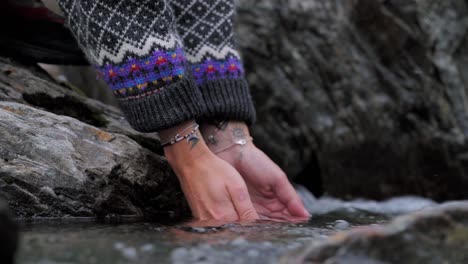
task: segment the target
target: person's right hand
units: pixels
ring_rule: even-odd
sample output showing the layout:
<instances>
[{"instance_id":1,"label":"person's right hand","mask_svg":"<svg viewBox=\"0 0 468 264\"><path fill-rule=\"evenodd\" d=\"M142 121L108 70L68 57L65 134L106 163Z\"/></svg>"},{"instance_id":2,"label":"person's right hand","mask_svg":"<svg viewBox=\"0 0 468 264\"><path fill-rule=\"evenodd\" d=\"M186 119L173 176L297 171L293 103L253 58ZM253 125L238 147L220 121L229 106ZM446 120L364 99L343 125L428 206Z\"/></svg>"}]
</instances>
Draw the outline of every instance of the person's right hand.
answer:
<instances>
[{"instance_id":1,"label":"person's right hand","mask_svg":"<svg viewBox=\"0 0 468 264\"><path fill-rule=\"evenodd\" d=\"M252 221L258 219L259 217L251 201L248 190L244 181L238 172L229 164L212 153L206 145L200 133L196 132L199 138L198 142L194 144L190 142L184 141L168 146L164 149L166 157L179 179L183 191L191 209L193 216L198 220L206 221L217 220L228 222L239 221Z\"/></svg>"}]
</instances>

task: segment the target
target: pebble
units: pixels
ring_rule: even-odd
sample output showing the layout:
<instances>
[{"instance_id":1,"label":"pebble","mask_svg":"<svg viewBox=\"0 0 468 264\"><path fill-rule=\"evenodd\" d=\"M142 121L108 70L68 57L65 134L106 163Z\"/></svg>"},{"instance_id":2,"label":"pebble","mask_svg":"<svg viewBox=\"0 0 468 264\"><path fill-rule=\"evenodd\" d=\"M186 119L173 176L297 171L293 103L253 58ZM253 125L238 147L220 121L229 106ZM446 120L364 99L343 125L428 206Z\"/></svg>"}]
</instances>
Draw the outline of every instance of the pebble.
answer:
<instances>
[{"instance_id":1,"label":"pebble","mask_svg":"<svg viewBox=\"0 0 468 264\"><path fill-rule=\"evenodd\" d=\"M344 220L336 220L334 224L334 228L338 230L344 230L349 229L351 225L350 224L350 223Z\"/></svg>"},{"instance_id":2,"label":"pebble","mask_svg":"<svg viewBox=\"0 0 468 264\"><path fill-rule=\"evenodd\" d=\"M209 230L207 228L199 227L192 227L192 231L194 232L201 233L205 233Z\"/></svg>"},{"instance_id":3,"label":"pebble","mask_svg":"<svg viewBox=\"0 0 468 264\"><path fill-rule=\"evenodd\" d=\"M118 250L122 250L125 246L122 242L117 242L114 244L114 248Z\"/></svg>"},{"instance_id":4,"label":"pebble","mask_svg":"<svg viewBox=\"0 0 468 264\"><path fill-rule=\"evenodd\" d=\"M136 248L132 247L126 247L124 243L120 242L116 242L114 245L114 248L120 252L124 257L130 260L135 260L138 258L138 254Z\"/></svg>"},{"instance_id":5,"label":"pebble","mask_svg":"<svg viewBox=\"0 0 468 264\"><path fill-rule=\"evenodd\" d=\"M274 245L270 242L266 241L267 242L262 242L261 245L265 247L271 247Z\"/></svg>"},{"instance_id":6,"label":"pebble","mask_svg":"<svg viewBox=\"0 0 468 264\"><path fill-rule=\"evenodd\" d=\"M141 251L144 252L150 252L154 250L154 245L152 244L145 244L144 246L143 244L140 248Z\"/></svg>"},{"instance_id":7,"label":"pebble","mask_svg":"<svg viewBox=\"0 0 468 264\"><path fill-rule=\"evenodd\" d=\"M257 250L252 249L248 251L247 254L249 257L258 257L260 254L258 250Z\"/></svg>"},{"instance_id":8,"label":"pebble","mask_svg":"<svg viewBox=\"0 0 468 264\"><path fill-rule=\"evenodd\" d=\"M248 243L246 239L242 237L239 237L237 238L232 241L231 242L230 244L235 246L239 246L244 245Z\"/></svg>"},{"instance_id":9,"label":"pebble","mask_svg":"<svg viewBox=\"0 0 468 264\"><path fill-rule=\"evenodd\" d=\"M127 247L129 248L124 248L121 252L124 257L130 260L134 260L138 258L137 250L133 247Z\"/></svg>"},{"instance_id":10,"label":"pebble","mask_svg":"<svg viewBox=\"0 0 468 264\"><path fill-rule=\"evenodd\" d=\"M176 258L177 259L186 257L189 253L187 249L182 247L181 248L177 248L174 250L173 250L171 254L172 258Z\"/></svg>"}]
</instances>

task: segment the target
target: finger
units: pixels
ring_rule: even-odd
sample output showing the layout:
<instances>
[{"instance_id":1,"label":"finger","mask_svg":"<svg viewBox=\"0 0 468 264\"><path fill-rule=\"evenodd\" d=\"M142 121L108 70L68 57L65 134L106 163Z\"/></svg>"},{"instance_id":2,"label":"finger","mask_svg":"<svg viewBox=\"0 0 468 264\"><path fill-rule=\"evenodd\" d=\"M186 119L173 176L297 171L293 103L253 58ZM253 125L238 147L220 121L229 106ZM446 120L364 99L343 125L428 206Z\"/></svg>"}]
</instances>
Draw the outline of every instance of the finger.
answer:
<instances>
[{"instance_id":1,"label":"finger","mask_svg":"<svg viewBox=\"0 0 468 264\"><path fill-rule=\"evenodd\" d=\"M232 186L227 186L228 191L230 195L232 202L239 217L239 220L255 220L260 219L251 201L250 196L245 186L238 186L230 187Z\"/></svg>"},{"instance_id":2,"label":"finger","mask_svg":"<svg viewBox=\"0 0 468 264\"><path fill-rule=\"evenodd\" d=\"M292 216L301 217L310 217L310 213L306 209L303 204L302 201L293 187L285 175L281 176L274 187L276 193L278 198L281 202L285 204L289 212Z\"/></svg>"},{"instance_id":3,"label":"finger","mask_svg":"<svg viewBox=\"0 0 468 264\"><path fill-rule=\"evenodd\" d=\"M261 219L264 219L274 221L281 221L279 222L286 221L290 221L288 220L293 219L295 218L288 213L280 212L269 212L265 214L259 213Z\"/></svg>"}]
</instances>

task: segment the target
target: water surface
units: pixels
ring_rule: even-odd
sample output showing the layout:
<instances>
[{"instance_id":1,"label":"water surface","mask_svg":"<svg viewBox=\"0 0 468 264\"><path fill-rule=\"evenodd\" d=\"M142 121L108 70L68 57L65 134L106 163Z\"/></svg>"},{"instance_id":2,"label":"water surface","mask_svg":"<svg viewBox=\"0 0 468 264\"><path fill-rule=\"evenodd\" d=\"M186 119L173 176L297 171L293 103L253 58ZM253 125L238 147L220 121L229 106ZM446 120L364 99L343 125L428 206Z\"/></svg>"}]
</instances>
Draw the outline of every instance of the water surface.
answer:
<instances>
[{"instance_id":1,"label":"water surface","mask_svg":"<svg viewBox=\"0 0 468 264\"><path fill-rule=\"evenodd\" d=\"M385 223L393 216L418 210L435 204L431 201L415 198L400 198L383 202L363 201L345 202L330 198L318 199L302 194L307 206L314 215L308 222L297 223L258 222L245 225L230 224L217 227L193 228L183 224L178 224L171 226L152 223L136 222L132 223L110 224L91 222L63 221L46 221L24 224L20 251L18 255L18 264L83 264L174 263L276 263L287 253L303 246L321 242L337 232L344 231L356 226Z\"/></svg>"}]
</instances>

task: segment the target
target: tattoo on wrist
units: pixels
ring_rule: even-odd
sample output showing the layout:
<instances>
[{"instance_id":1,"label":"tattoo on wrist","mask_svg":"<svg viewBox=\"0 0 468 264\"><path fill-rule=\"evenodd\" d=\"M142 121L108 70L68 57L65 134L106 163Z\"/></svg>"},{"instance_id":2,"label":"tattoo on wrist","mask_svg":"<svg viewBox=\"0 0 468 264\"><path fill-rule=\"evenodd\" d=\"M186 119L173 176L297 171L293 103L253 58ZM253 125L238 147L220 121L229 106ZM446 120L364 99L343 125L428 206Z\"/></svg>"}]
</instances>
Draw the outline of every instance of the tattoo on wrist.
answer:
<instances>
[{"instance_id":1,"label":"tattoo on wrist","mask_svg":"<svg viewBox=\"0 0 468 264\"><path fill-rule=\"evenodd\" d=\"M207 131L208 135L205 137L207 144L210 148L212 152L216 154L226 150L235 146L240 146L239 159L243 158L242 157L243 148L248 142L254 140L248 134L245 127L234 122L234 123L227 121L222 121L220 122L215 122L211 123L212 127Z\"/></svg>"},{"instance_id":2,"label":"tattoo on wrist","mask_svg":"<svg viewBox=\"0 0 468 264\"><path fill-rule=\"evenodd\" d=\"M240 140L245 140L246 138L246 134L243 128L238 126L232 128L232 134L236 142Z\"/></svg>"},{"instance_id":3,"label":"tattoo on wrist","mask_svg":"<svg viewBox=\"0 0 468 264\"><path fill-rule=\"evenodd\" d=\"M206 141L208 145L217 146L219 142L219 140L216 136L216 133L219 131L225 131L229 124L229 121L227 120L215 120L209 124L213 125L217 128L212 132L212 134L207 137L206 140Z\"/></svg>"},{"instance_id":4,"label":"tattoo on wrist","mask_svg":"<svg viewBox=\"0 0 468 264\"><path fill-rule=\"evenodd\" d=\"M225 120L224 120L220 122L219 122L217 126L218 129L222 131L225 131L229 124L229 121Z\"/></svg>"},{"instance_id":5,"label":"tattoo on wrist","mask_svg":"<svg viewBox=\"0 0 468 264\"><path fill-rule=\"evenodd\" d=\"M213 126L216 127L216 132L220 130L224 132L229 124L229 120L214 120L210 122L208 122L208 124Z\"/></svg>"},{"instance_id":6,"label":"tattoo on wrist","mask_svg":"<svg viewBox=\"0 0 468 264\"><path fill-rule=\"evenodd\" d=\"M200 139L199 138L196 134L193 134L187 138L187 142L190 144L191 144L190 150L192 150L198 143Z\"/></svg>"},{"instance_id":7,"label":"tattoo on wrist","mask_svg":"<svg viewBox=\"0 0 468 264\"><path fill-rule=\"evenodd\" d=\"M218 140L215 135L209 135L206 140L207 144L210 145L217 146L218 144Z\"/></svg>"}]
</instances>

